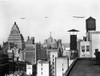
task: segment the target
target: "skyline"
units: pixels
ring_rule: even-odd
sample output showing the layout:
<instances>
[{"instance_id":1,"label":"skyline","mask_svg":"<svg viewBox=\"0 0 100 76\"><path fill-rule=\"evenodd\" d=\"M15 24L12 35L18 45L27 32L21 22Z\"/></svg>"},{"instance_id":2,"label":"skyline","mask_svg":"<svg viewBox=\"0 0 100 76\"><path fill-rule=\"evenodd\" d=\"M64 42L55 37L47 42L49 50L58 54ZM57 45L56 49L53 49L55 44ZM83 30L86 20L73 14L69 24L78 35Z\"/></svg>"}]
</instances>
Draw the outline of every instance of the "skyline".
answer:
<instances>
[{"instance_id":1,"label":"skyline","mask_svg":"<svg viewBox=\"0 0 100 76\"><path fill-rule=\"evenodd\" d=\"M52 33L52 37L55 39L62 39L63 42L68 42L69 44L69 34L67 31L74 28L80 31L78 34L78 39L83 37L84 35L85 37L85 31L86 33L85 26L85 20L91 16L96 19L96 30L99 31L100 29L99 24L100 26L100 21L99 23L100 17L99 18L100 8L100 1L94 0L49 0L29 0L0 0L0 31L1 29L0 36L0 43L2 44L3 41L7 41L7 39L10 33L12 27L14 23L15 22L16 22L20 30L21 34L23 34L25 40L25 42L28 36L35 37L35 42L39 42L39 41L43 43L45 39L46 39L50 36L50 32ZM84 16L84 18L73 18L73 16Z\"/></svg>"}]
</instances>

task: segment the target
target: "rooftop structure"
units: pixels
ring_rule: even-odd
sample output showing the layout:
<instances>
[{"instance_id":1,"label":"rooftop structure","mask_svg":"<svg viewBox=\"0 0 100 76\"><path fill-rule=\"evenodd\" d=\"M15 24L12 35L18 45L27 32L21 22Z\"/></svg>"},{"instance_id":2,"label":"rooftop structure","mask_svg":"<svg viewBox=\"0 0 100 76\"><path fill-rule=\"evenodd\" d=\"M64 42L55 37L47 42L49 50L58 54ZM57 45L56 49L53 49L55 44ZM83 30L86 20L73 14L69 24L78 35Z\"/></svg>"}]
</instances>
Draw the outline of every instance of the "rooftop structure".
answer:
<instances>
[{"instance_id":1,"label":"rooftop structure","mask_svg":"<svg viewBox=\"0 0 100 76\"><path fill-rule=\"evenodd\" d=\"M37 63L37 76L50 76L49 73L50 75L49 71L50 73L50 66L49 61L43 60L39 60Z\"/></svg>"},{"instance_id":2,"label":"rooftop structure","mask_svg":"<svg viewBox=\"0 0 100 76\"><path fill-rule=\"evenodd\" d=\"M90 17L86 20L86 32L91 31L96 31L96 20L94 18Z\"/></svg>"}]
</instances>

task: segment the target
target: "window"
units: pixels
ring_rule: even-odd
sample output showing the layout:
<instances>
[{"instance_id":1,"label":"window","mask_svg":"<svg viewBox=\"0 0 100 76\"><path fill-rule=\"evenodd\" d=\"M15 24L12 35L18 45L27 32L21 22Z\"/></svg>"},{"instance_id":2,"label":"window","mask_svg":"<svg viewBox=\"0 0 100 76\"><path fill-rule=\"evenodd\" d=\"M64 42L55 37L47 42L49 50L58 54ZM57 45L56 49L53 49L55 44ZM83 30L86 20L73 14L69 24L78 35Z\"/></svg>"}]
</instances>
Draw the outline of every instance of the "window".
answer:
<instances>
[{"instance_id":1,"label":"window","mask_svg":"<svg viewBox=\"0 0 100 76\"><path fill-rule=\"evenodd\" d=\"M62 65L63 66L64 66L63 62Z\"/></svg>"},{"instance_id":2,"label":"window","mask_svg":"<svg viewBox=\"0 0 100 76\"><path fill-rule=\"evenodd\" d=\"M51 56L54 57L54 55Z\"/></svg>"},{"instance_id":3,"label":"window","mask_svg":"<svg viewBox=\"0 0 100 76\"><path fill-rule=\"evenodd\" d=\"M88 46L86 46L86 51L89 51L90 47Z\"/></svg>"},{"instance_id":4,"label":"window","mask_svg":"<svg viewBox=\"0 0 100 76\"><path fill-rule=\"evenodd\" d=\"M54 69L54 66L52 66L52 69Z\"/></svg>"},{"instance_id":5,"label":"window","mask_svg":"<svg viewBox=\"0 0 100 76\"><path fill-rule=\"evenodd\" d=\"M80 47L82 48L82 52L85 52L85 46Z\"/></svg>"},{"instance_id":6,"label":"window","mask_svg":"<svg viewBox=\"0 0 100 76\"><path fill-rule=\"evenodd\" d=\"M54 74L54 71L51 72Z\"/></svg>"},{"instance_id":7,"label":"window","mask_svg":"<svg viewBox=\"0 0 100 76\"><path fill-rule=\"evenodd\" d=\"M55 60L53 59L52 59L53 61Z\"/></svg>"},{"instance_id":8,"label":"window","mask_svg":"<svg viewBox=\"0 0 100 76\"><path fill-rule=\"evenodd\" d=\"M62 68L62 71L64 71L64 68Z\"/></svg>"},{"instance_id":9,"label":"window","mask_svg":"<svg viewBox=\"0 0 100 76\"><path fill-rule=\"evenodd\" d=\"M54 65L54 62L52 62L52 65Z\"/></svg>"},{"instance_id":10,"label":"window","mask_svg":"<svg viewBox=\"0 0 100 76\"><path fill-rule=\"evenodd\" d=\"M43 63L41 63L41 66L43 66Z\"/></svg>"},{"instance_id":11,"label":"window","mask_svg":"<svg viewBox=\"0 0 100 76\"><path fill-rule=\"evenodd\" d=\"M41 75L43 75L43 72L41 72Z\"/></svg>"},{"instance_id":12,"label":"window","mask_svg":"<svg viewBox=\"0 0 100 76\"><path fill-rule=\"evenodd\" d=\"M40 69L43 70L43 68Z\"/></svg>"}]
</instances>

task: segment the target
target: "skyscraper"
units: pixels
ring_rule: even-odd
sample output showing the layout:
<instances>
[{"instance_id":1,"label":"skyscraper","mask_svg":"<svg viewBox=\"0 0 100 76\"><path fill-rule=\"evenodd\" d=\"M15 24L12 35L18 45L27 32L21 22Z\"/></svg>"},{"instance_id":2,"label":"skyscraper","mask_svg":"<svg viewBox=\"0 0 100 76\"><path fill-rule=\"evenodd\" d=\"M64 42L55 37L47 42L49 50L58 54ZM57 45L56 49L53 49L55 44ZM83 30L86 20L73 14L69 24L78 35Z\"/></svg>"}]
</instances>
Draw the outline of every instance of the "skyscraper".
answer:
<instances>
[{"instance_id":1,"label":"skyscraper","mask_svg":"<svg viewBox=\"0 0 100 76\"><path fill-rule=\"evenodd\" d=\"M18 48L23 50L24 48L24 39L21 33L20 32L18 25L17 26L16 22L14 22L13 26L9 35L8 39L8 43L12 43L16 44L16 45Z\"/></svg>"},{"instance_id":2,"label":"skyscraper","mask_svg":"<svg viewBox=\"0 0 100 76\"><path fill-rule=\"evenodd\" d=\"M25 53L24 56L25 60L33 65L37 63L37 61L41 59L41 44L39 43L34 43L34 37L29 38L29 36L26 42L25 49L24 48Z\"/></svg>"}]
</instances>

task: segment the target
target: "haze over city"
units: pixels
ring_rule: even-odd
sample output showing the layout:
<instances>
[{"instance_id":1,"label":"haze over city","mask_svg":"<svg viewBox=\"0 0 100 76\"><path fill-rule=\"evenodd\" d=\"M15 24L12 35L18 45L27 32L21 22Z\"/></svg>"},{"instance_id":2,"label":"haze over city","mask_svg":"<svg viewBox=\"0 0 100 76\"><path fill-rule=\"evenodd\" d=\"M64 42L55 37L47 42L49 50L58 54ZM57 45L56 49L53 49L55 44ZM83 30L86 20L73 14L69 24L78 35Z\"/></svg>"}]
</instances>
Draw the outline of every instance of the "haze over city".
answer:
<instances>
[{"instance_id":1,"label":"haze over city","mask_svg":"<svg viewBox=\"0 0 100 76\"><path fill-rule=\"evenodd\" d=\"M96 19L96 23L97 31L99 31L100 29L100 21L99 23L100 18L99 13L100 15L100 1L98 0L0 0L0 43L3 43L1 42L6 41L10 33L10 31L15 21L17 23L21 33L24 37L26 41L28 35L29 36L34 36L37 42L41 41L42 42L47 38L50 36L50 32L52 33L52 37L55 39L62 39L63 42L69 42L69 34L67 31L74 28L80 31L78 34L78 38L82 38L82 36L84 36L86 31L85 30L85 20L89 17L91 16ZM72 16L80 16L85 18L76 18Z\"/></svg>"}]
</instances>

